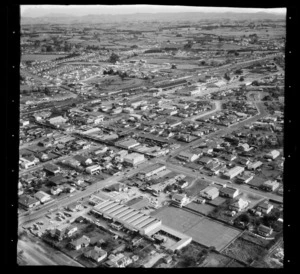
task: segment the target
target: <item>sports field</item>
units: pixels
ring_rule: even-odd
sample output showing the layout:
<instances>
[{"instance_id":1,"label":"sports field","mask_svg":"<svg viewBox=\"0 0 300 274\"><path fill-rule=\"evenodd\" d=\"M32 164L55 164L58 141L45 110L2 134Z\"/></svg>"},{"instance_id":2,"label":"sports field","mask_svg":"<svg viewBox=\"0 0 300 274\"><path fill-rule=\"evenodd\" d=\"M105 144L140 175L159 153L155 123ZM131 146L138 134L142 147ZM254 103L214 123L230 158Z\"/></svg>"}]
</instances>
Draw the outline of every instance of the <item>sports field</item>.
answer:
<instances>
[{"instance_id":1,"label":"sports field","mask_svg":"<svg viewBox=\"0 0 300 274\"><path fill-rule=\"evenodd\" d=\"M197 215L179 208L171 207L167 207L158 211L154 216L162 220L162 223L193 238L194 241L200 244L209 247L214 246L218 252L224 248L224 247L241 234L241 230L226 225L220 222L218 222L206 217Z\"/></svg>"}]
</instances>

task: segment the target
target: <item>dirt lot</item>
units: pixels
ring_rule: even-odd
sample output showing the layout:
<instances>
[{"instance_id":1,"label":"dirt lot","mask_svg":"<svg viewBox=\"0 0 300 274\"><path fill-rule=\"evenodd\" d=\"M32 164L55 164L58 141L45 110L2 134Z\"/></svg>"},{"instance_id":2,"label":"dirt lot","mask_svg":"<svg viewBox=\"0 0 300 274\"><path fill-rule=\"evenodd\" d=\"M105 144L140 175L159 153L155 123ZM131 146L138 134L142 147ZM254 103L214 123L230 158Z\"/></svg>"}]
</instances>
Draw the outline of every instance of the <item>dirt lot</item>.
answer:
<instances>
[{"instance_id":1,"label":"dirt lot","mask_svg":"<svg viewBox=\"0 0 300 274\"><path fill-rule=\"evenodd\" d=\"M259 258L263 255L264 251L264 249L252 243L247 242L239 238L223 251L224 254L229 256L242 262L249 263Z\"/></svg>"}]
</instances>

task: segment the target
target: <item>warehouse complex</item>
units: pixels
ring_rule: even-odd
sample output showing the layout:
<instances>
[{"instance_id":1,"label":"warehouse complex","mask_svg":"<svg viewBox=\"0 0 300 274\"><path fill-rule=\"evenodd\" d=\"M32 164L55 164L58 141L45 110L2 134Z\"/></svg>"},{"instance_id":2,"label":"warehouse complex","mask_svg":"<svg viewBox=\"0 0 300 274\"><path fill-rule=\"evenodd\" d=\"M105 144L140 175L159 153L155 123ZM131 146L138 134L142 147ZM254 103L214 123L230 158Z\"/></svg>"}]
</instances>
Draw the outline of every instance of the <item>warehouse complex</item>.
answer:
<instances>
[{"instance_id":1,"label":"warehouse complex","mask_svg":"<svg viewBox=\"0 0 300 274\"><path fill-rule=\"evenodd\" d=\"M142 235L146 235L154 229L158 227L163 223L158 219L145 214L138 210L120 204L112 200L108 200L96 206L95 206L92 212L97 216L97 215L107 219L113 220L114 222L118 222L122 224L126 228L132 231L138 232Z\"/></svg>"}]
</instances>

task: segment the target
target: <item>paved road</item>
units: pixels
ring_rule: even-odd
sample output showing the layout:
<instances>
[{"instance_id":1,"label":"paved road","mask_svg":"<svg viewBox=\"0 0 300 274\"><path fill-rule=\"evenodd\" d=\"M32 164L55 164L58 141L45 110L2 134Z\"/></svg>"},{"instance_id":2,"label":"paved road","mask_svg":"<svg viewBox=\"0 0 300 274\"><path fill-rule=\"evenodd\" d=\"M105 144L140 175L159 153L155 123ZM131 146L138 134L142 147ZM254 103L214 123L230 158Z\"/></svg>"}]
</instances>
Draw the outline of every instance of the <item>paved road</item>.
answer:
<instances>
[{"instance_id":1,"label":"paved road","mask_svg":"<svg viewBox=\"0 0 300 274\"><path fill-rule=\"evenodd\" d=\"M149 165L149 162L146 162L129 171L126 175L122 172L118 175L113 176L106 179L98 182L90 186L85 190L77 193L73 195L72 194L64 197L58 200L51 204L45 205L40 209L35 211L33 210L29 215L25 215L19 216L19 226L21 226L27 222L36 220L41 217L45 215L50 210L55 211L60 209L58 208L64 207L71 203L79 200L86 197L103 188L111 185L119 181L126 176L129 177L140 171L142 169Z\"/></svg>"},{"instance_id":2,"label":"paved road","mask_svg":"<svg viewBox=\"0 0 300 274\"><path fill-rule=\"evenodd\" d=\"M210 115L221 110L221 101L216 101L218 100L212 102L216 103L215 104L215 109L212 110L198 115L194 116L190 118L185 119L185 121L195 121L197 119L201 118L205 116Z\"/></svg>"},{"instance_id":3,"label":"paved road","mask_svg":"<svg viewBox=\"0 0 300 274\"><path fill-rule=\"evenodd\" d=\"M33 236L29 234L28 236L24 236L22 240L18 240L18 245L17 243L18 250L21 249L24 251L23 256L27 262L27 265L65 265L70 266L85 267L63 253L57 250L52 248L45 243L41 241L37 241Z\"/></svg>"},{"instance_id":4,"label":"paved road","mask_svg":"<svg viewBox=\"0 0 300 274\"><path fill-rule=\"evenodd\" d=\"M211 177L203 174L199 174L199 172L193 172L192 169L166 162L160 159L154 159L154 162L159 163L165 164L167 168L173 171L183 173L181 174L198 178L201 177L205 178L206 181L211 182L217 182L223 184L227 184L228 186L228 180L222 179L218 177L214 176ZM241 190L240 191L248 193L254 194L261 197L262 198L272 199L282 203L283 201L283 197L277 195L270 192L264 192L250 188L248 185L244 184L236 184L234 183L230 185Z\"/></svg>"}]
</instances>

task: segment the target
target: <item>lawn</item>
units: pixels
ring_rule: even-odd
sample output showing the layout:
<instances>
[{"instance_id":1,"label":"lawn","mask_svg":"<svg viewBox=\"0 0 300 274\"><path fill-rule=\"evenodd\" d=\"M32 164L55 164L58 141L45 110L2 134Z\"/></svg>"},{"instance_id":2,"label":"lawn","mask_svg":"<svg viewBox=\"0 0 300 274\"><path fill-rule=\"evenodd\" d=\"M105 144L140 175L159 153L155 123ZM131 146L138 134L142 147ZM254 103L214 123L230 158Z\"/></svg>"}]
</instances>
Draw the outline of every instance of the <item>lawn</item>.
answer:
<instances>
[{"instance_id":1,"label":"lawn","mask_svg":"<svg viewBox=\"0 0 300 274\"><path fill-rule=\"evenodd\" d=\"M186 207L196 211L204 215L207 215L214 210L215 207L211 205L207 204L200 204L193 202L186 205Z\"/></svg>"}]
</instances>

